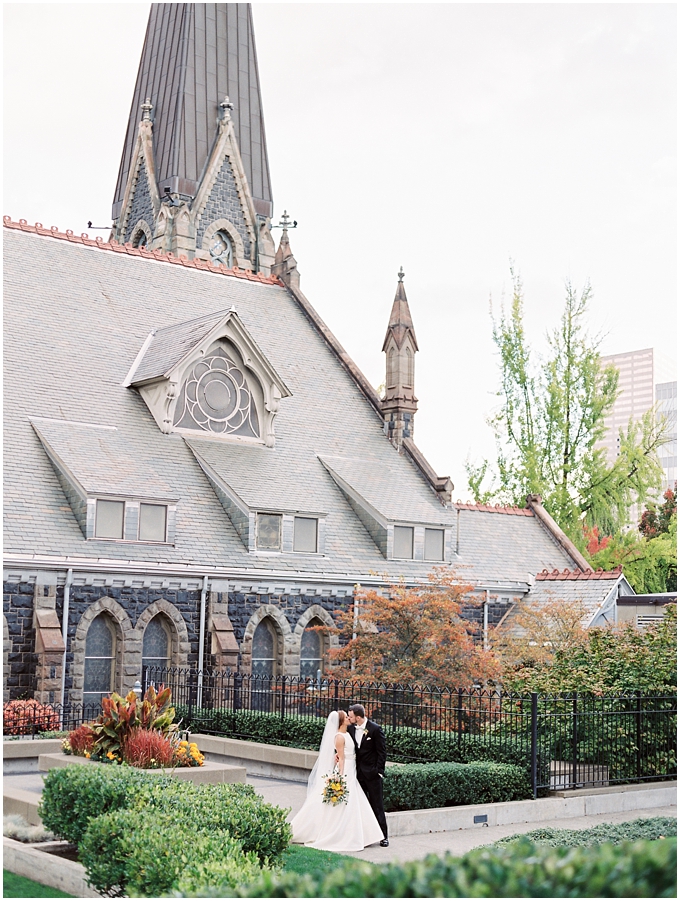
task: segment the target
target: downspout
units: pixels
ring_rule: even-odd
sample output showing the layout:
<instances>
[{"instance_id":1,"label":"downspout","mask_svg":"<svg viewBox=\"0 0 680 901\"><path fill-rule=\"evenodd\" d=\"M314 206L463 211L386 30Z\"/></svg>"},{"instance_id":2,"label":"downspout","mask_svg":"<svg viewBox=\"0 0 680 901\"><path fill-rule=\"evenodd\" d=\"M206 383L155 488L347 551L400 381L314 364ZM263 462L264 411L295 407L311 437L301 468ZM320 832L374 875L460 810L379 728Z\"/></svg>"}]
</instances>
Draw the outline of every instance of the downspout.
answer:
<instances>
[{"instance_id":1,"label":"downspout","mask_svg":"<svg viewBox=\"0 0 680 901\"><path fill-rule=\"evenodd\" d=\"M204 661L205 628L206 610L206 602L208 587L208 576L204 574L200 603L199 638L198 674L197 693L197 706L200 710L202 706L203 671Z\"/></svg>"},{"instance_id":2,"label":"downspout","mask_svg":"<svg viewBox=\"0 0 680 901\"><path fill-rule=\"evenodd\" d=\"M483 648L486 652L488 649L488 615L489 593L489 589L485 589L485 598L483 606Z\"/></svg>"},{"instance_id":3,"label":"downspout","mask_svg":"<svg viewBox=\"0 0 680 901\"><path fill-rule=\"evenodd\" d=\"M456 525L456 555L459 556L460 536L460 507L457 508Z\"/></svg>"},{"instance_id":4,"label":"downspout","mask_svg":"<svg viewBox=\"0 0 680 901\"><path fill-rule=\"evenodd\" d=\"M69 604L70 600L70 587L72 583L73 571L70 567L67 571L64 587L62 622L62 637L64 648L62 667L60 696L61 698L61 726L63 729L64 721L65 695L66 670L67 658L68 628Z\"/></svg>"}]
</instances>

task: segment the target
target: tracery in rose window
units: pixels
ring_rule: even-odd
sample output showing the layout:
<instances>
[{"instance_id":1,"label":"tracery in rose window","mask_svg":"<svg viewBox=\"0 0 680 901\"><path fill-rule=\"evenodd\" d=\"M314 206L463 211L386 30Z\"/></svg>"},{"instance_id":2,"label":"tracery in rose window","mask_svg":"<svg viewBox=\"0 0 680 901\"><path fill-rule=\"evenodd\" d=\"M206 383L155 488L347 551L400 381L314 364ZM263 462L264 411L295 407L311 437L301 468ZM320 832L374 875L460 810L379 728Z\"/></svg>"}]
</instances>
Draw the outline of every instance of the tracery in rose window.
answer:
<instances>
[{"instance_id":1,"label":"tracery in rose window","mask_svg":"<svg viewBox=\"0 0 680 901\"><path fill-rule=\"evenodd\" d=\"M260 438L260 429L255 402L245 377L239 368L221 348L217 349L194 365L182 387L175 414L174 427L200 430L216 434L227 434Z\"/></svg>"}]
</instances>

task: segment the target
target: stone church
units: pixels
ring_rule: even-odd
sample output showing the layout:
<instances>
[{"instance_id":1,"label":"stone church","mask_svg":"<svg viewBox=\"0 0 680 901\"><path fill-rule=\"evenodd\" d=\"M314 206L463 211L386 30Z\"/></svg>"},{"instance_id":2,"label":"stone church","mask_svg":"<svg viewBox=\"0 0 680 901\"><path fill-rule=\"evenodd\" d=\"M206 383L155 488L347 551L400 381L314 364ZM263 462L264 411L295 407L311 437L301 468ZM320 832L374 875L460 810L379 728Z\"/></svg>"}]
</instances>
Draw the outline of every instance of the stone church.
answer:
<instances>
[{"instance_id":1,"label":"stone church","mask_svg":"<svg viewBox=\"0 0 680 901\"><path fill-rule=\"evenodd\" d=\"M417 338L400 272L394 298L375 297L385 310L386 393L380 398L303 294L284 213L278 248L272 237L273 202L250 5L169 3L152 5L113 202L113 228L108 240L4 218L5 368L4 698L31 697L56 704L94 702L113 689L125 694L140 677L143 664L228 667L245 672L312 676L324 667L325 638L311 627L332 624L335 612L352 604L355 587L424 580L435 565L452 566L480 597L480 631L498 622L513 602L558 581L593 581L592 623L607 618L619 594L631 592L619 574L596 574L533 496L524 508L485 507L451 501L452 481L435 473L414 442Z\"/></svg>"}]
</instances>

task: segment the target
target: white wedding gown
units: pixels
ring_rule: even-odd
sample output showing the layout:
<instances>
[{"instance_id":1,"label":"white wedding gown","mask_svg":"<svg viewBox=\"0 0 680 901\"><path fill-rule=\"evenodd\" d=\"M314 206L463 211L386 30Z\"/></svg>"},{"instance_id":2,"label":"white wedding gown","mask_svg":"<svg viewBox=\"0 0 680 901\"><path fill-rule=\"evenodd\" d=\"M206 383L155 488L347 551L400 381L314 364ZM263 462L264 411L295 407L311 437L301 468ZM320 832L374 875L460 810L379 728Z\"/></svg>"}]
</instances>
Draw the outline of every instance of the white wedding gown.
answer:
<instances>
[{"instance_id":1,"label":"white wedding gown","mask_svg":"<svg viewBox=\"0 0 680 901\"><path fill-rule=\"evenodd\" d=\"M324 781L321 777L330 773L333 767L333 759L329 760L327 767L320 766L320 775L301 809L292 820L293 842L304 844L317 849L343 853L355 852L380 841L384 836L365 794L356 777L356 760L354 742L349 734L344 733L345 749L344 774L348 789L348 802L334 805L321 801Z\"/></svg>"}]
</instances>

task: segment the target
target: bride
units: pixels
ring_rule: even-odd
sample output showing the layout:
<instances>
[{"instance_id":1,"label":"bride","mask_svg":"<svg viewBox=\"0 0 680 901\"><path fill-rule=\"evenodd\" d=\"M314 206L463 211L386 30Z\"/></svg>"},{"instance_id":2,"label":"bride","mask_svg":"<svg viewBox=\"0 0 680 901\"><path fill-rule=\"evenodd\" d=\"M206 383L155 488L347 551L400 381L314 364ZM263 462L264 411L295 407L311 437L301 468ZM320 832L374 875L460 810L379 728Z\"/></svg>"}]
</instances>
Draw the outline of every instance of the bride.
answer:
<instances>
[{"instance_id":1,"label":"bride","mask_svg":"<svg viewBox=\"0 0 680 901\"><path fill-rule=\"evenodd\" d=\"M347 732L348 718L344 710L330 712L325 726L317 761L309 777L306 802L291 822L293 833L293 842L304 844L314 848L341 853L356 852L383 839L383 834L363 790L357 781L354 740ZM324 776L332 774L337 753L339 772L345 776L348 790L347 801L333 805L322 800L325 781Z\"/></svg>"}]
</instances>

